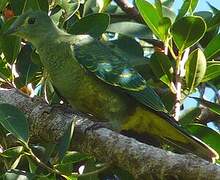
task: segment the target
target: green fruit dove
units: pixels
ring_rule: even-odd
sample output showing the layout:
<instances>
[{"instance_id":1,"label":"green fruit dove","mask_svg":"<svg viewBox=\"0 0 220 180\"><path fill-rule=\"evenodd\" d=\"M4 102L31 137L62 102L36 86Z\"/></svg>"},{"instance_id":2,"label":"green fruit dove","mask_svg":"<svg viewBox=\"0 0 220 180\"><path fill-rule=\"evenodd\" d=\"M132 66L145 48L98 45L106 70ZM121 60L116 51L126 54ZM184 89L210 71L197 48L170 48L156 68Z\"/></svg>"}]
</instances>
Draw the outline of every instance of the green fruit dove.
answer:
<instances>
[{"instance_id":1,"label":"green fruit dove","mask_svg":"<svg viewBox=\"0 0 220 180\"><path fill-rule=\"evenodd\" d=\"M57 28L50 18L46 13L39 11L34 12L27 12L20 16L9 28L8 33L24 38L31 42L35 47L40 56L43 65L50 77L53 85L60 95L66 99L72 107L77 108L79 111L92 114L98 119L105 120L111 123L114 128L119 131L131 131L137 134L145 134L159 142L167 144L182 152L191 152L203 158L211 161L218 158L218 154L210 147L198 139L186 133L174 119L166 114L166 111L158 96L151 88L147 86L145 79L132 67L122 55L105 44L95 39L88 35L71 35Z\"/></svg>"}]
</instances>

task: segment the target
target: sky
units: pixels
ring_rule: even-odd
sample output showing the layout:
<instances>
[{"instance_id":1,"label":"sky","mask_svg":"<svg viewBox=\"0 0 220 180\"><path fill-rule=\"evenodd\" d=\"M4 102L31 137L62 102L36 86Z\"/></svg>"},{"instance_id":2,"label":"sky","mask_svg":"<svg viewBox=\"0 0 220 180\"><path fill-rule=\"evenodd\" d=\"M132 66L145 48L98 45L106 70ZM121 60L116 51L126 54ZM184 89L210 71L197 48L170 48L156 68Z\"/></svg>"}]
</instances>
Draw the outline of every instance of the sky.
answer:
<instances>
[{"instance_id":1,"label":"sky","mask_svg":"<svg viewBox=\"0 0 220 180\"><path fill-rule=\"evenodd\" d=\"M197 11L202 11L207 10L205 11L209 10L210 10L210 9L207 3L208 2L214 6L215 7L219 9L220 9L220 0L199 0L196 10ZM175 0L175 2L173 8L176 13L181 6L184 0ZM154 2L154 0L149 0L149 2Z\"/></svg>"},{"instance_id":2,"label":"sky","mask_svg":"<svg viewBox=\"0 0 220 180\"><path fill-rule=\"evenodd\" d=\"M207 10L205 11L209 10L210 10L210 9L207 3L208 2L215 7L219 9L220 9L220 0L199 0L196 10L197 11L202 11ZM183 0L175 0L175 2L174 6L173 6L175 10L180 8L181 4L182 4Z\"/></svg>"}]
</instances>

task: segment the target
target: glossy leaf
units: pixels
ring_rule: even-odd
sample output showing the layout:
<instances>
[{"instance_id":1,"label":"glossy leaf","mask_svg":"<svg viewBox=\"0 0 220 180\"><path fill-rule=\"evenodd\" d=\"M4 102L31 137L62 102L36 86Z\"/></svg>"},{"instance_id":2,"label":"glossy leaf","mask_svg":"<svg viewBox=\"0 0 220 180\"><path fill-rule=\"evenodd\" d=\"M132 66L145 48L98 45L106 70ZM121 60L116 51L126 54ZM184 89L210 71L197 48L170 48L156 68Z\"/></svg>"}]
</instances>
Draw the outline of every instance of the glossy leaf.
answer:
<instances>
[{"instance_id":1,"label":"glossy leaf","mask_svg":"<svg viewBox=\"0 0 220 180\"><path fill-rule=\"evenodd\" d=\"M179 123L183 126L185 127L186 126L191 123L195 122L196 118L199 117L200 113L201 113L201 109L198 107L191 109L184 113L183 116L180 117Z\"/></svg>"},{"instance_id":2,"label":"glossy leaf","mask_svg":"<svg viewBox=\"0 0 220 180\"><path fill-rule=\"evenodd\" d=\"M195 124L190 124L185 127L188 131L200 139L215 150L219 155L220 153L220 144L218 143L220 138L220 134L208 127L203 125L194 123Z\"/></svg>"},{"instance_id":3,"label":"glossy leaf","mask_svg":"<svg viewBox=\"0 0 220 180\"><path fill-rule=\"evenodd\" d=\"M171 11L173 10L168 8L164 6L162 8L163 15L164 17L168 17L171 21L173 23L175 21L176 15L174 11Z\"/></svg>"},{"instance_id":4,"label":"glossy leaf","mask_svg":"<svg viewBox=\"0 0 220 180\"><path fill-rule=\"evenodd\" d=\"M89 34L94 37L98 37L103 33L105 32L109 24L109 16L106 14L102 13L99 13L95 14L89 15L81 19L73 25L72 26L68 31L71 34Z\"/></svg>"},{"instance_id":5,"label":"glossy leaf","mask_svg":"<svg viewBox=\"0 0 220 180\"><path fill-rule=\"evenodd\" d=\"M112 50L118 54L120 54L128 61L126 62L130 64L129 65L133 66L146 64L146 62L144 59L144 54L143 50L141 46L135 39L127 37L128 36L119 36L118 39L108 42L110 43L106 42L106 43L111 49Z\"/></svg>"},{"instance_id":6,"label":"glossy leaf","mask_svg":"<svg viewBox=\"0 0 220 180\"><path fill-rule=\"evenodd\" d=\"M173 75L172 77L173 70L174 72L170 59L163 53L155 53L151 56L150 61L150 63L149 64L152 70L158 79L159 79L169 87L172 81Z\"/></svg>"},{"instance_id":7,"label":"glossy leaf","mask_svg":"<svg viewBox=\"0 0 220 180\"><path fill-rule=\"evenodd\" d=\"M57 1L57 4L63 9L61 9L63 13L64 21L68 20L70 17L74 15L77 10L78 10L80 5L80 1L70 0L66 1L61 0Z\"/></svg>"},{"instance_id":8,"label":"glossy leaf","mask_svg":"<svg viewBox=\"0 0 220 180\"><path fill-rule=\"evenodd\" d=\"M69 147L70 143L72 139L74 129L75 125L75 119L73 119L68 128L64 134L60 139L59 144L58 142L57 147L59 158L60 162L62 160L65 154Z\"/></svg>"},{"instance_id":9,"label":"glossy leaf","mask_svg":"<svg viewBox=\"0 0 220 180\"><path fill-rule=\"evenodd\" d=\"M220 61L211 61L207 63L207 66L206 73L202 81L202 82L206 82L216 78L219 77L220 77Z\"/></svg>"},{"instance_id":10,"label":"glossy leaf","mask_svg":"<svg viewBox=\"0 0 220 180\"><path fill-rule=\"evenodd\" d=\"M209 6L214 14L217 14L220 10L215 7L210 3L207 1L208 6Z\"/></svg>"},{"instance_id":11,"label":"glossy leaf","mask_svg":"<svg viewBox=\"0 0 220 180\"><path fill-rule=\"evenodd\" d=\"M145 25L134 22L131 22L125 21L123 22L119 22L110 24L107 29L108 32L112 32L117 33L124 35L129 36L134 38L135 37L142 39L147 38L145 39L152 38L152 34L151 32Z\"/></svg>"},{"instance_id":12,"label":"glossy leaf","mask_svg":"<svg viewBox=\"0 0 220 180\"><path fill-rule=\"evenodd\" d=\"M208 101L206 101L206 100L194 97L190 97L196 100L202 104L204 106L208 108L213 112L219 115L220 115L220 104L215 103Z\"/></svg>"},{"instance_id":13,"label":"glossy leaf","mask_svg":"<svg viewBox=\"0 0 220 180\"><path fill-rule=\"evenodd\" d=\"M12 170L8 170L3 176L3 179L10 180L16 180L20 179L25 180L31 180L36 179L36 175L29 173L23 170L14 169L10 169Z\"/></svg>"},{"instance_id":14,"label":"glossy leaf","mask_svg":"<svg viewBox=\"0 0 220 180\"><path fill-rule=\"evenodd\" d=\"M175 1L176 0L166 0L162 2L162 5L167 7L170 8L172 7Z\"/></svg>"},{"instance_id":15,"label":"glossy leaf","mask_svg":"<svg viewBox=\"0 0 220 180\"><path fill-rule=\"evenodd\" d=\"M28 125L27 121L23 113L15 107L9 104L0 104L0 122L5 129L11 133L17 138L21 141L25 143L28 141L28 133L29 135Z\"/></svg>"},{"instance_id":16,"label":"glossy leaf","mask_svg":"<svg viewBox=\"0 0 220 180\"><path fill-rule=\"evenodd\" d=\"M166 39L167 31L166 33L167 27L167 21L169 20L164 20L162 16L160 16L160 14L157 10L155 6L154 6L148 2L144 0L136 0L136 4L139 11L144 20L153 33L162 40L164 40ZM163 29L163 25L165 25L165 28ZM158 30L158 27L160 27L160 30ZM163 30L161 30L162 28Z\"/></svg>"},{"instance_id":17,"label":"glossy leaf","mask_svg":"<svg viewBox=\"0 0 220 180\"><path fill-rule=\"evenodd\" d=\"M184 1L181 7L178 12L177 18L175 19L178 19L182 17L188 12L190 12L191 15L192 13L195 9L198 3L198 0L184 0Z\"/></svg>"},{"instance_id":18,"label":"glossy leaf","mask_svg":"<svg viewBox=\"0 0 220 180\"><path fill-rule=\"evenodd\" d=\"M35 11L40 10L40 6L38 0L27 0L25 3L25 5L23 9L23 12L30 10L34 10Z\"/></svg>"},{"instance_id":19,"label":"glossy leaf","mask_svg":"<svg viewBox=\"0 0 220 180\"><path fill-rule=\"evenodd\" d=\"M214 16L211 21L208 22L210 23L207 23L207 31L210 31L216 28L217 27L219 27L220 23L220 11L218 12L214 15Z\"/></svg>"},{"instance_id":20,"label":"glossy leaf","mask_svg":"<svg viewBox=\"0 0 220 180\"><path fill-rule=\"evenodd\" d=\"M11 64L12 63L14 62L20 50L21 45L20 47L21 39L19 37L13 36L2 35L1 37L0 35L0 45L3 53L7 62ZM5 32L10 26L10 25L14 22L15 18L11 18L10 20L6 22L2 28L2 32Z\"/></svg>"},{"instance_id":21,"label":"glossy leaf","mask_svg":"<svg viewBox=\"0 0 220 180\"><path fill-rule=\"evenodd\" d=\"M2 11L6 6L8 2L8 0L1 0L0 3L0 11Z\"/></svg>"},{"instance_id":22,"label":"glossy leaf","mask_svg":"<svg viewBox=\"0 0 220 180\"><path fill-rule=\"evenodd\" d=\"M201 17L195 16L188 16L180 19L174 23L171 29L171 33L173 37L175 43L178 48L181 52L187 48L192 46L198 42L203 36L206 30L206 25L204 21Z\"/></svg>"},{"instance_id":23,"label":"glossy leaf","mask_svg":"<svg viewBox=\"0 0 220 180\"><path fill-rule=\"evenodd\" d=\"M203 53L200 49L195 49L190 55L187 61L185 66L186 70L186 83L189 90L189 92L191 92L199 85L203 78L205 74L206 70L206 59Z\"/></svg>"},{"instance_id":24,"label":"glossy leaf","mask_svg":"<svg viewBox=\"0 0 220 180\"><path fill-rule=\"evenodd\" d=\"M32 83L34 80L36 83L39 78L35 77L38 75L39 77L39 73L41 70L41 66L34 64L31 60L32 49L30 45L26 45L24 46L23 46L17 58L16 65L16 69L19 76L20 77L16 78L16 84L18 87L19 88L25 86L29 83Z\"/></svg>"},{"instance_id":25,"label":"glossy leaf","mask_svg":"<svg viewBox=\"0 0 220 180\"><path fill-rule=\"evenodd\" d=\"M220 54L220 34L217 35L217 36L212 39L204 50L204 53L208 61L209 60L210 60L216 56Z\"/></svg>"},{"instance_id":26,"label":"glossy leaf","mask_svg":"<svg viewBox=\"0 0 220 180\"><path fill-rule=\"evenodd\" d=\"M162 5L161 0L155 0L155 6L161 18L163 16L162 11Z\"/></svg>"},{"instance_id":27,"label":"glossy leaf","mask_svg":"<svg viewBox=\"0 0 220 180\"><path fill-rule=\"evenodd\" d=\"M9 148L4 151L5 152L0 153L0 157L1 156L9 158L15 158L20 155L23 150L23 146L18 146L10 148Z\"/></svg>"}]
</instances>

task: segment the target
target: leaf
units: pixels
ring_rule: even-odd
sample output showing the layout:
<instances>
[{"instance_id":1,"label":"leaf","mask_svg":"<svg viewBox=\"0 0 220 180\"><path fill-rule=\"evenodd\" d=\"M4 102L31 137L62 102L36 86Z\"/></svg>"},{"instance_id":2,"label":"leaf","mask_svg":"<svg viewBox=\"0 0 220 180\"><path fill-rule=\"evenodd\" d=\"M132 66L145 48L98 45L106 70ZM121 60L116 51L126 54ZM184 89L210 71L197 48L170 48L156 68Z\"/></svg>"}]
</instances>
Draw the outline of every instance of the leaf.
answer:
<instances>
[{"instance_id":1,"label":"leaf","mask_svg":"<svg viewBox=\"0 0 220 180\"><path fill-rule=\"evenodd\" d=\"M155 6L161 18L163 16L162 11L162 5L161 0L155 0Z\"/></svg>"},{"instance_id":2,"label":"leaf","mask_svg":"<svg viewBox=\"0 0 220 180\"><path fill-rule=\"evenodd\" d=\"M32 49L30 45L26 45L24 46L23 46L17 58L16 65L16 69L19 76L20 77L16 78L16 84L19 88L25 86L29 83L32 83L33 81L37 82L40 78L35 76L39 76L39 72L41 71L41 66L34 64L31 60Z\"/></svg>"},{"instance_id":3,"label":"leaf","mask_svg":"<svg viewBox=\"0 0 220 180\"><path fill-rule=\"evenodd\" d=\"M166 1L162 2L162 5L167 7L170 8L172 7L174 2L176 1L174 0L164 0Z\"/></svg>"},{"instance_id":4,"label":"leaf","mask_svg":"<svg viewBox=\"0 0 220 180\"><path fill-rule=\"evenodd\" d=\"M172 77L173 70L174 72L170 59L163 53L155 53L151 56L150 61L150 63L149 64L153 72L156 76L159 79L169 87L171 84L173 76Z\"/></svg>"},{"instance_id":5,"label":"leaf","mask_svg":"<svg viewBox=\"0 0 220 180\"><path fill-rule=\"evenodd\" d=\"M15 14L15 15L19 15L22 14L24 6L25 6L26 0L10 0L10 5L12 9Z\"/></svg>"},{"instance_id":6,"label":"leaf","mask_svg":"<svg viewBox=\"0 0 220 180\"><path fill-rule=\"evenodd\" d=\"M141 65L146 64L146 61L144 59L144 54L143 50L141 46L135 39L127 37L128 36L119 36L118 39L108 42L106 42L106 46L107 44L111 49L113 51L117 53L115 54L119 54L124 57L125 60L126 58L127 63L133 67L137 65Z\"/></svg>"},{"instance_id":7,"label":"leaf","mask_svg":"<svg viewBox=\"0 0 220 180\"><path fill-rule=\"evenodd\" d=\"M171 20L172 24L175 20L176 16L175 12L168 8L164 6L162 6L162 10L164 18L165 17L167 17Z\"/></svg>"},{"instance_id":8,"label":"leaf","mask_svg":"<svg viewBox=\"0 0 220 180\"><path fill-rule=\"evenodd\" d=\"M196 49L190 54L187 61L185 65L186 73L186 82L188 89L189 87L189 92L191 92L199 85L203 78L205 74L206 70L206 59L203 53L200 49Z\"/></svg>"},{"instance_id":9,"label":"leaf","mask_svg":"<svg viewBox=\"0 0 220 180\"><path fill-rule=\"evenodd\" d=\"M218 9L212 5L212 4L207 1L208 2L206 2L211 9L214 14L217 14L219 11L219 9Z\"/></svg>"},{"instance_id":10,"label":"leaf","mask_svg":"<svg viewBox=\"0 0 220 180\"><path fill-rule=\"evenodd\" d=\"M20 155L23 150L23 146L17 146L15 147L9 148L4 151L1 153L0 152L0 156L8 158L14 158Z\"/></svg>"},{"instance_id":11,"label":"leaf","mask_svg":"<svg viewBox=\"0 0 220 180\"><path fill-rule=\"evenodd\" d=\"M8 0L1 0L0 3L0 11L2 11L6 6L8 2Z\"/></svg>"},{"instance_id":12,"label":"leaf","mask_svg":"<svg viewBox=\"0 0 220 180\"><path fill-rule=\"evenodd\" d=\"M184 127L188 125L189 124L193 123L200 114L201 113L201 109L199 107L195 107L197 108L190 109L182 116L181 117L179 121L180 124Z\"/></svg>"},{"instance_id":13,"label":"leaf","mask_svg":"<svg viewBox=\"0 0 220 180\"><path fill-rule=\"evenodd\" d=\"M218 143L220 138L220 134L208 127L200 124L192 123L194 124L190 124L185 127L188 131L200 139L215 150L219 155L220 153L220 144Z\"/></svg>"},{"instance_id":14,"label":"leaf","mask_svg":"<svg viewBox=\"0 0 220 180\"><path fill-rule=\"evenodd\" d=\"M80 1L76 0L78 1L72 0L57 0L57 5L58 5L62 8L62 12L64 13L62 13L64 20L65 21L66 21L74 15L77 10L78 10L80 5Z\"/></svg>"},{"instance_id":15,"label":"leaf","mask_svg":"<svg viewBox=\"0 0 220 180\"><path fill-rule=\"evenodd\" d=\"M178 19L183 17L188 11L192 14L192 13L195 9L198 3L198 0L184 0L184 1L181 7L178 12L178 14L176 18L178 21Z\"/></svg>"},{"instance_id":16,"label":"leaf","mask_svg":"<svg viewBox=\"0 0 220 180\"><path fill-rule=\"evenodd\" d=\"M203 36L206 30L206 25L204 21L201 17L195 16L188 16L180 19L174 23L171 29L171 33L173 37L175 43L180 51L181 52L182 52L187 48L192 46L198 42Z\"/></svg>"},{"instance_id":17,"label":"leaf","mask_svg":"<svg viewBox=\"0 0 220 180\"><path fill-rule=\"evenodd\" d=\"M25 5L23 9L23 12L25 12L29 10L31 10L35 11L40 10L40 6L38 0L26 0Z\"/></svg>"},{"instance_id":18,"label":"leaf","mask_svg":"<svg viewBox=\"0 0 220 180\"><path fill-rule=\"evenodd\" d=\"M18 54L19 54L20 49L21 45L20 47L21 38L14 36L1 35L0 38L0 45L3 53L8 63L12 64L15 60L16 59ZM13 22L14 22L15 18L11 18L4 24L2 28L2 32L5 32L10 26Z\"/></svg>"},{"instance_id":19,"label":"leaf","mask_svg":"<svg viewBox=\"0 0 220 180\"><path fill-rule=\"evenodd\" d=\"M220 62L218 61L209 61L207 64L206 74L205 75L203 79L202 78L202 82L206 82L216 78L220 76Z\"/></svg>"},{"instance_id":20,"label":"leaf","mask_svg":"<svg viewBox=\"0 0 220 180\"><path fill-rule=\"evenodd\" d=\"M27 121L23 113L15 107L9 104L0 104L0 122L5 129L11 133L17 138L24 143L27 143L29 134L28 125Z\"/></svg>"},{"instance_id":21,"label":"leaf","mask_svg":"<svg viewBox=\"0 0 220 180\"><path fill-rule=\"evenodd\" d=\"M107 29L106 31L111 32L122 34L127 36L135 38L136 37L142 39L146 38L144 39L152 38L152 34L151 32L145 25L134 22L131 22L126 21L122 22L119 22L110 24Z\"/></svg>"},{"instance_id":22,"label":"leaf","mask_svg":"<svg viewBox=\"0 0 220 180\"><path fill-rule=\"evenodd\" d=\"M213 58L218 55L219 55L220 51L220 34L219 34L212 39L204 50L204 54L205 54L207 60L209 60Z\"/></svg>"},{"instance_id":23,"label":"leaf","mask_svg":"<svg viewBox=\"0 0 220 180\"><path fill-rule=\"evenodd\" d=\"M210 31L216 28L217 27L219 27L220 23L220 11L218 12L213 16L215 17L212 17L211 22L210 20L208 24L207 22L207 31Z\"/></svg>"},{"instance_id":24,"label":"leaf","mask_svg":"<svg viewBox=\"0 0 220 180\"><path fill-rule=\"evenodd\" d=\"M108 14L102 13L99 13L95 14L89 15L79 20L79 21L72 25L72 26L69 30L68 28L68 33L73 34L89 34L94 37L98 37L103 33L105 32L109 24L110 19L109 18Z\"/></svg>"},{"instance_id":25,"label":"leaf","mask_svg":"<svg viewBox=\"0 0 220 180\"><path fill-rule=\"evenodd\" d=\"M208 108L213 112L219 115L220 115L220 104L215 103L208 101L206 101L206 100L194 97L190 97L196 100L202 104L204 106Z\"/></svg>"},{"instance_id":26,"label":"leaf","mask_svg":"<svg viewBox=\"0 0 220 180\"><path fill-rule=\"evenodd\" d=\"M68 128L64 134L60 139L59 143L57 145L58 154L60 162L62 160L65 154L69 147L70 143L72 139L74 128L75 124L75 120L73 116L73 119Z\"/></svg>"},{"instance_id":27,"label":"leaf","mask_svg":"<svg viewBox=\"0 0 220 180\"><path fill-rule=\"evenodd\" d=\"M139 11L144 20L148 26L155 35L162 40L165 40L166 38L167 32L166 32L168 24L168 20L163 19L163 18L158 11L155 6L154 6L148 2L144 0L136 0L136 4ZM161 25L165 25L164 29L162 28L163 26ZM160 30L158 30L158 27L160 27ZM162 29L164 30L161 30Z\"/></svg>"},{"instance_id":28,"label":"leaf","mask_svg":"<svg viewBox=\"0 0 220 180\"><path fill-rule=\"evenodd\" d=\"M36 175L29 173L23 170L14 169L10 169L12 170L8 170L3 176L3 179L8 180L16 180L20 179L25 180L31 180L36 179Z\"/></svg>"}]
</instances>

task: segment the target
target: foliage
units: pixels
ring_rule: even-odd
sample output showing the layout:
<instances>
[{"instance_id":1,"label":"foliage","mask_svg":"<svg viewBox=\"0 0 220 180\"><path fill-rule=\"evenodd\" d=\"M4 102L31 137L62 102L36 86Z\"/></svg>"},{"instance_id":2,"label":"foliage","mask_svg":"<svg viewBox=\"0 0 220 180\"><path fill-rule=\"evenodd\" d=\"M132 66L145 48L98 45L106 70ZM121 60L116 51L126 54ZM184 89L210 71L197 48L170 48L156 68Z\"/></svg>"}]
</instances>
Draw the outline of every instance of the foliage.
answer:
<instances>
[{"instance_id":1,"label":"foliage","mask_svg":"<svg viewBox=\"0 0 220 180\"><path fill-rule=\"evenodd\" d=\"M61 28L72 34L88 34L103 41L111 41L129 61L131 65L138 69L149 85L156 89L158 93L162 92L161 98L170 114L175 111L174 106L177 99L176 93L181 95L180 101L182 105L189 96L197 94L201 98L196 98L197 104L190 112L186 104L183 108L180 123L189 132L202 140L220 153L220 147L217 140L220 138L220 134L206 125L207 121L219 130L220 100L219 94L220 82L220 63L219 59L220 45L219 23L220 11L209 3L213 12L194 12L199 0L185 0L177 15L172 11L173 0L157 1L154 4L144 0L136 0L136 6L142 18L139 22L134 20L117 6L109 0L88 0L84 1L62 0L2 0L0 4L1 15L0 24L0 87L15 86L25 93L31 96L37 95L45 97L48 103L56 103L61 100L53 88L40 62L39 56L31 44L22 39L5 35L4 33L17 16L28 10L40 10L48 12L55 23ZM1 177L8 179L16 179L18 175L27 179L56 179L57 175L69 179L98 179L103 176L115 179L132 179L129 173L119 169L112 169L98 162L92 157L77 152L67 151L74 126L74 122L58 146L42 143L33 145L29 143L28 123L22 112L9 104L0 104L0 120L1 128L0 161ZM17 146L9 147L7 141L8 133L16 137L18 141ZM202 97L208 95L204 91L210 88L215 94L207 100ZM215 114L212 118L206 117L206 119L201 118L207 111ZM79 169L84 168L83 175L79 174ZM176 88L178 82L182 85L180 89Z\"/></svg>"}]
</instances>

